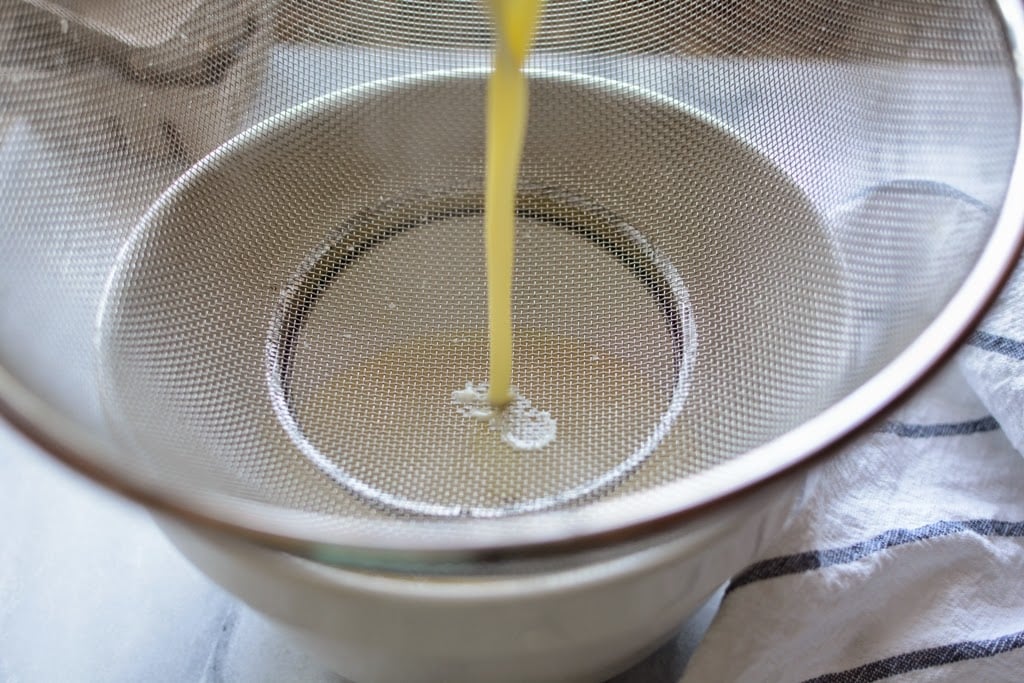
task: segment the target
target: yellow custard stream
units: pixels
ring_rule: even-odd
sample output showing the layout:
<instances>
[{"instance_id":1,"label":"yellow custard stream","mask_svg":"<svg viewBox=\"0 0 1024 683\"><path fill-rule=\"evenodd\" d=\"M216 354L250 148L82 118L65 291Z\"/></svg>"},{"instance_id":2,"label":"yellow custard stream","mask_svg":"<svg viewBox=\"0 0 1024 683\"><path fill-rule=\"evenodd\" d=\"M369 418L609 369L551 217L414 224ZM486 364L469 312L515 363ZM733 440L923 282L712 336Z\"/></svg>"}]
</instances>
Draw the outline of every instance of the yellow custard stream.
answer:
<instances>
[{"instance_id":1,"label":"yellow custard stream","mask_svg":"<svg viewBox=\"0 0 1024 683\"><path fill-rule=\"evenodd\" d=\"M512 360L512 327L511 310L517 181L528 111L528 89L522 68L531 45L544 0L489 0L498 35L487 94L487 168L485 206L485 233L488 287L489 333L490 345L488 402L495 407L505 406L514 398L511 388Z\"/></svg>"}]
</instances>

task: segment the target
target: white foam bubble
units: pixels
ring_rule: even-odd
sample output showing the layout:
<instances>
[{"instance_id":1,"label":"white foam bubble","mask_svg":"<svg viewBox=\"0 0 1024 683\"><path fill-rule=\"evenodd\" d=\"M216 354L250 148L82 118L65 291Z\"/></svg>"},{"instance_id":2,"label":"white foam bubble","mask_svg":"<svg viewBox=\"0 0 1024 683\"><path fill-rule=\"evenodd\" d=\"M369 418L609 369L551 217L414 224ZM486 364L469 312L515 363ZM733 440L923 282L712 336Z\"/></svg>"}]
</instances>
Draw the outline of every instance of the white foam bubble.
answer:
<instances>
[{"instance_id":1,"label":"white foam bubble","mask_svg":"<svg viewBox=\"0 0 1024 683\"><path fill-rule=\"evenodd\" d=\"M488 386L486 382L478 383L467 382L464 388L452 392L452 402L460 415L487 422L492 430L499 432L502 441L518 450L539 450L553 441L557 432L557 422L548 411L541 410L533 406L530 400L520 395L516 389L512 388L513 399L510 404L502 409L495 411L487 400Z\"/></svg>"}]
</instances>

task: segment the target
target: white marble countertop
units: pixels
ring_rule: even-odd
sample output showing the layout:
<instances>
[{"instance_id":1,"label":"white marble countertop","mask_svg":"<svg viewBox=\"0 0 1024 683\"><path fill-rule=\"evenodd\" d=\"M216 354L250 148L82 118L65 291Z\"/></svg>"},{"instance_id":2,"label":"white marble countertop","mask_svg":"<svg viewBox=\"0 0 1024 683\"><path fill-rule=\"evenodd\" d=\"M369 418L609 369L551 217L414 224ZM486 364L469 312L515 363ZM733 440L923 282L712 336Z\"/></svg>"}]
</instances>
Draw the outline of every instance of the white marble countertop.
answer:
<instances>
[{"instance_id":1,"label":"white marble countertop","mask_svg":"<svg viewBox=\"0 0 1024 683\"><path fill-rule=\"evenodd\" d=\"M180 681L268 683L278 681L311 682L342 681L283 640L266 621L216 586L179 555L142 508L119 499L56 462L4 424L0 423L0 573L0 680L6 683ZM652 683L675 681L715 610L710 603L681 630L677 638L633 669L615 679L616 683Z\"/></svg>"},{"instance_id":2,"label":"white marble countertop","mask_svg":"<svg viewBox=\"0 0 1024 683\"><path fill-rule=\"evenodd\" d=\"M284 643L260 617L234 600L187 563L162 535L143 509L117 498L60 465L4 425L0 429L0 519L4 519L4 533L0 535L0 680L9 682L62 681L328 681L339 680Z\"/></svg>"}]
</instances>

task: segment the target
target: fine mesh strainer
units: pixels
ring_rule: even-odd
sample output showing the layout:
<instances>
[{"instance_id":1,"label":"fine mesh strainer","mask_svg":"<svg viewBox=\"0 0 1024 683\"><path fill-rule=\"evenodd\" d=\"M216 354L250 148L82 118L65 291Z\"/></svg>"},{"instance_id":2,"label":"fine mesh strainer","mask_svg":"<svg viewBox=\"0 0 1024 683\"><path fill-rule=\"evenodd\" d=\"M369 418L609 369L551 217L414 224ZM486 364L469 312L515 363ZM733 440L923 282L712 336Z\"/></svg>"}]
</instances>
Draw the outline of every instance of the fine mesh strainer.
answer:
<instances>
[{"instance_id":1,"label":"fine mesh strainer","mask_svg":"<svg viewBox=\"0 0 1024 683\"><path fill-rule=\"evenodd\" d=\"M1014 181L1020 162L1020 7L1014 2L680 2L676 0L549 0L528 67L532 108L519 185L514 299L515 386L557 421L557 437L541 449L517 450L452 402L453 391L487 380L486 304L482 228L485 87L493 34L486 7L476 1L378 0L214 0L88 3L0 0L0 96L4 128L0 159L0 402L7 417L64 460L104 483L177 518L323 561L388 569L480 568L480 562L607 547L664 528L817 454L877 414L939 361L977 318L1016 259L1024 211Z\"/></svg>"}]
</instances>

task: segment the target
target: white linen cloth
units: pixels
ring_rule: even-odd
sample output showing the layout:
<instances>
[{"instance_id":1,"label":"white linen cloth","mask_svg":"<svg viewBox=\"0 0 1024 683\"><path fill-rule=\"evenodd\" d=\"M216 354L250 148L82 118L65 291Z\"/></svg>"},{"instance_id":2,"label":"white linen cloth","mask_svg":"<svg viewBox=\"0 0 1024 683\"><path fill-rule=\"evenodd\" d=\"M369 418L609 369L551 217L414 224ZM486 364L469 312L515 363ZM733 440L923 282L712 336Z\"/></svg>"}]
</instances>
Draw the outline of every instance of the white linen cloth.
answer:
<instances>
[{"instance_id":1,"label":"white linen cloth","mask_svg":"<svg viewBox=\"0 0 1024 683\"><path fill-rule=\"evenodd\" d=\"M815 490L806 507L765 557L732 579L709 630L688 664L681 683L712 681L850 683L884 680L901 682L1024 681L1024 425L1024 274L1019 273L957 356L877 428L823 464Z\"/></svg>"}]
</instances>

